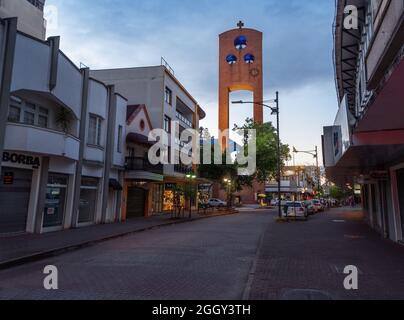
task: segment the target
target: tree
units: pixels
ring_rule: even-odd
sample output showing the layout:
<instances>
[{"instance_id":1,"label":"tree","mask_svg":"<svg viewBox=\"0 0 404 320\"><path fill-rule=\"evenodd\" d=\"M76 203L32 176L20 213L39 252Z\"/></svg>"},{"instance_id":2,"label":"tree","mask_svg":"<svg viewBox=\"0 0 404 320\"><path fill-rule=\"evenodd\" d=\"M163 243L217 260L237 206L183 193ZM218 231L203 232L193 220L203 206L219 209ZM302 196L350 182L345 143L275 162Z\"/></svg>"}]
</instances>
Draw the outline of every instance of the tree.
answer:
<instances>
[{"instance_id":1,"label":"tree","mask_svg":"<svg viewBox=\"0 0 404 320\"><path fill-rule=\"evenodd\" d=\"M240 166L237 162L237 155L236 160L233 164L226 164L226 150L222 155L222 165L213 165L214 153L214 146L211 146L212 150L212 155L211 164L203 164L199 166L198 171L199 176L222 184L224 188L223 178L231 179L232 183L232 192L240 191L245 186L252 186L253 181L257 181L264 183L270 179L277 178L278 161L277 144L277 132L272 123L258 124L252 119L248 118L243 126L239 127L235 125L234 130L245 130L244 132L248 132L247 130L256 130L256 158L257 170L252 176L239 176L238 173ZM283 168L286 161L290 159L290 150L288 145L281 144L281 168ZM200 139L207 141L212 138L209 133L205 128L200 128ZM244 144L247 145L251 138L246 134L244 138ZM202 160L203 148L201 147L201 158ZM246 145L244 153L249 150Z\"/></svg>"},{"instance_id":2,"label":"tree","mask_svg":"<svg viewBox=\"0 0 404 320\"><path fill-rule=\"evenodd\" d=\"M240 127L235 124L234 130L256 130L256 144L257 156L256 160L257 166L257 172L248 180L256 180L264 184L269 179L277 179L278 163L278 154L277 141L278 137L276 127L275 129L271 122L262 124L255 122L252 118L247 118L245 124ZM286 161L290 159L290 150L289 146L281 143L281 171L284 167ZM246 144L250 138L246 134L244 143Z\"/></svg>"},{"instance_id":3,"label":"tree","mask_svg":"<svg viewBox=\"0 0 404 320\"><path fill-rule=\"evenodd\" d=\"M342 200L345 196L345 191L344 193L343 189L336 185L330 187L330 197L337 200Z\"/></svg>"}]
</instances>

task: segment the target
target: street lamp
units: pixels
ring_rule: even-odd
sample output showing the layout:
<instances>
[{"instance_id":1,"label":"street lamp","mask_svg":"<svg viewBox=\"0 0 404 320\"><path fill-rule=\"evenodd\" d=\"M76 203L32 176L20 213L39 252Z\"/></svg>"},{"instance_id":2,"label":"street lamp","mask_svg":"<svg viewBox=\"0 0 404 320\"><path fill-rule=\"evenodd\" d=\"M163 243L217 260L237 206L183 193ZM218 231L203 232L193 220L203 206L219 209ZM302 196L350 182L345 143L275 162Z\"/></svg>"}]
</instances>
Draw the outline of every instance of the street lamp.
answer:
<instances>
[{"instance_id":1,"label":"street lamp","mask_svg":"<svg viewBox=\"0 0 404 320\"><path fill-rule=\"evenodd\" d=\"M227 193L227 205L229 209L231 206L231 191L232 183L231 179L224 178L226 179L223 180L226 186L227 190L226 189Z\"/></svg>"},{"instance_id":2,"label":"street lamp","mask_svg":"<svg viewBox=\"0 0 404 320\"><path fill-rule=\"evenodd\" d=\"M192 193L194 192L193 185L194 187L194 182L196 179L197 178L195 174L191 173L190 173L185 176L187 181L189 185L189 218L192 218Z\"/></svg>"},{"instance_id":3,"label":"street lamp","mask_svg":"<svg viewBox=\"0 0 404 320\"><path fill-rule=\"evenodd\" d=\"M318 192L320 193L321 184L320 177L319 159L318 156L318 148L316 145L315 150L303 151L298 151L294 146L293 149L293 153L303 153L311 155L316 159L317 177L317 182Z\"/></svg>"},{"instance_id":4,"label":"street lamp","mask_svg":"<svg viewBox=\"0 0 404 320\"><path fill-rule=\"evenodd\" d=\"M279 118L280 114L279 103L279 93L277 90L276 95L276 99L259 102L248 102L240 100L241 101L233 101L232 104L252 104L262 106L271 109L271 115L276 115L277 117L277 165L278 199L278 212L279 218L282 218L281 194L281 153L280 130L280 122ZM265 103L275 103L277 107L273 107Z\"/></svg>"}]
</instances>

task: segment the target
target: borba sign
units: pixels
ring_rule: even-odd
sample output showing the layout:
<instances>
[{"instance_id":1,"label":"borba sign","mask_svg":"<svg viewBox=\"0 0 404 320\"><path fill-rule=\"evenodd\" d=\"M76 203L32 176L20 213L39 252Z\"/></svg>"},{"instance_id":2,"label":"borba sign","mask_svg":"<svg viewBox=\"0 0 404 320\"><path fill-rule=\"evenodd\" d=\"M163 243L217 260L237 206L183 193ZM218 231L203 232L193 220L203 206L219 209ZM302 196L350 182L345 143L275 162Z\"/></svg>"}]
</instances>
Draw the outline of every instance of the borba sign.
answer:
<instances>
[{"instance_id":1,"label":"borba sign","mask_svg":"<svg viewBox=\"0 0 404 320\"><path fill-rule=\"evenodd\" d=\"M3 152L3 154L2 161L6 163L9 162L15 164L19 164L28 166L32 166L32 168L37 169L40 167L40 158L38 157L29 156L21 154L5 152Z\"/></svg>"}]
</instances>

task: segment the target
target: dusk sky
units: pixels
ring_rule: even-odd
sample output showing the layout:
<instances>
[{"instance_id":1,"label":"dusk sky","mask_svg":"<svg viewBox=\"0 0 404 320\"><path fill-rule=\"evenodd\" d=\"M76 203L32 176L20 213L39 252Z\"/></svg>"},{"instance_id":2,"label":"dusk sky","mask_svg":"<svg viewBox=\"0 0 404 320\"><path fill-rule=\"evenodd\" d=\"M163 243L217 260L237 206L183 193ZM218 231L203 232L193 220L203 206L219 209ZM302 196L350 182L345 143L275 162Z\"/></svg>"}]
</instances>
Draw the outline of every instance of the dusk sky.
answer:
<instances>
[{"instance_id":1,"label":"dusk sky","mask_svg":"<svg viewBox=\"0 0 404 320\"><path fill-rule=\"evenodd\" d=\"M82 63L93 69L158 65L162 56L168 61L178 78L206 111L208 117L201 122L201 126L208 127L213 135L217 133L218 96L218 34L234 28L239 20L244 20L245 26L264 32L264 53L265 99L273 99L276 90L280 91L281 127L281 138L283 142L302 150L314 149L313 140L321 150L321 135L323 125L332 125L337 109L337 103L332 60L332 25L334 17L334 0L252 0L248 1L178 0L47 0L47 5L58 9L58 24L52 23L48 35L61 35L61 49L78 65ZM231 106L231 123L241 124L245 118L252 116L252 106ZM297 164L314 164L314 159L309 156L301 155L295 159ZM244 92L232 93L231 100L251 99L251 94ZM274 117L265 112L265 121L274 121Z\"/></svg>"}]
</instances>

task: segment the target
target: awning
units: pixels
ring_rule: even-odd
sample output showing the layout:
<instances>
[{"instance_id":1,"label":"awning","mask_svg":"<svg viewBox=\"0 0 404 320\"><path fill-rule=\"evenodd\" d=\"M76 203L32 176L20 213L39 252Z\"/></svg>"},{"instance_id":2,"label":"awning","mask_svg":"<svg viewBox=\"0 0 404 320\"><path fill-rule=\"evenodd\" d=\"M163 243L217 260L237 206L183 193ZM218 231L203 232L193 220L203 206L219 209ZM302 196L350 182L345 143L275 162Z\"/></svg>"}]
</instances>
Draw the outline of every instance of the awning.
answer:
<instances>
[{"instance_id":1,"label":"awning","mask_svg":"<svg viewBox=\"0 0 404 320\"><path fill-rule=\"evenodd\" d=\"M126 142L131 143L136 143L148 146L152 146L156 143L148 140L148 136L136 133L130 133L127 135Z\"/></svg>"},{"instance_id":2,"label":"awning","mask_svg":"<svg viewBox=\"0 0 404 320\"><path fill-rule=\"evenodd\" d=\"M122 191L123 189L123 188L119 181L115 179L109 179L109 184L110 188L111 188L116 191Z\"/></svg>"}]
</instances>

